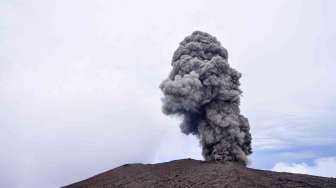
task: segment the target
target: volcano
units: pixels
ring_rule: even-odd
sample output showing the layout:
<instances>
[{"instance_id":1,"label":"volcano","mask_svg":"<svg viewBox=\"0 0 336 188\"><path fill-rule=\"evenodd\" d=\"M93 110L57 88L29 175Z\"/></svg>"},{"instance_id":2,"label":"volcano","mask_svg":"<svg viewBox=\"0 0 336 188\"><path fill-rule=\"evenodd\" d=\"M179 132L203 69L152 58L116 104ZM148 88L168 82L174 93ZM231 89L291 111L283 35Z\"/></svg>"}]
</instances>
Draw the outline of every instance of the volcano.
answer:
<instances>
[{"instance_id":1,"label":"volcano","mask_svg":"<svg viewBox=\"0 0 336 188\"><path fill-rule=\"evenodd\" d=\"M194 187L199 188L204 187L208 188L212 187L217 188L270 188L270 187L283 188L287 187L290 188L336 188L336 178L331 178L314 176L302 174L298 174L252 169L236 163L208 162L190 159L183 159L163 163L153 164L127 164L102 173L82 181L65 186L62 188L111 188L118 187L137 188L160 187Z\"/></svg>"}]
</instances>

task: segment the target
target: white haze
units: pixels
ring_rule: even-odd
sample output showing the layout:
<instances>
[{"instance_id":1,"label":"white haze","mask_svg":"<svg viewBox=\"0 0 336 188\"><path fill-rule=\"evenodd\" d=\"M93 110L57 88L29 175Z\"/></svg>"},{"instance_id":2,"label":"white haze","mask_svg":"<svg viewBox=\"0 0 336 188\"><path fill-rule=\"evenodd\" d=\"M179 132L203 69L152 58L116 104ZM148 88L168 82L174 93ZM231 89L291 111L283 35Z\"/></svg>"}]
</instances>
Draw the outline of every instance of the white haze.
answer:
<instances>
[{"instance_id":1,"label":"white haze","mask_svg":"<svg viewBox=\"0 0 336 188\"><path fill-rule=\"evenodd\" d=\"M197 139L179 134L179 120L163 116L161 109L161 93L158 87L160 83L169 74L172 55L181 40L195 30L205 31L217 37L228 51L230 65L242 73L241 88L244 92L241 102L242 114L249 118L253 140L254 153L258 150L315 144L336 144L334 136L336 80L335 73L336 30L334 22L334 1L199 1L116 1L79 1L5 0L0 2L0 145L0 187L12 188L31 187L57 187L74 182L125 163L134 162L158 162L184 157L202 158ZM319 123L321 119L328 119L328 123Z\"/></svg>"}]
</instances>

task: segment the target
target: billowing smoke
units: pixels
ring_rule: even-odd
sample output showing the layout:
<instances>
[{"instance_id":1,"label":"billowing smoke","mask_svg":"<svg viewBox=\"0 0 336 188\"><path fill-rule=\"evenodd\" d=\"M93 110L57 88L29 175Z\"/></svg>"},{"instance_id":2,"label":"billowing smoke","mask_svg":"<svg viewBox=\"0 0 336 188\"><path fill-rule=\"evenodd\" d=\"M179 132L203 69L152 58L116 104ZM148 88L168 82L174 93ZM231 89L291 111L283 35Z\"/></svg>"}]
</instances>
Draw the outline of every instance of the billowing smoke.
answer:
<instances>
[{"instance_id":1,"label":"billowing smoke","mask_svg":"<svg viewBox=\"0 0 336 188\"><path fill-rule=\"evenodd\" d=\"M228 53L226 49L222 47L219 41L214 37L207 33L196 31L184 39L173 55L172 64L173 68L168 78L161 83L160 87L164 94L163 103L163 112L168 115L174 114L181 116L183 120L180 126L183 133L196 135L200 140L202 148L202 153L205 160L214 160L224 162L230 161L247 165L247 155L252 154L251 145L251 137L248 119L241 115L239 109L241 90L239 89L241 73L230 67L228 63Z\"/></svg>"}]
</instances>

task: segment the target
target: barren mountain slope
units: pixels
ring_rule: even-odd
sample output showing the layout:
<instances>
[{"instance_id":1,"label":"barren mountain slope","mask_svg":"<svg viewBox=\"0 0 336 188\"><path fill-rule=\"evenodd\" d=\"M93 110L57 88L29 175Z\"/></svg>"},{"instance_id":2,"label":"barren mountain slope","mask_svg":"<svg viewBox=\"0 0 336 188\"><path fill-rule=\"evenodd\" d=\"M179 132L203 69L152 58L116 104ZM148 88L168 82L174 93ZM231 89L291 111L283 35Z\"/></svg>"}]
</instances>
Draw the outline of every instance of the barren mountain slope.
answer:
<instances>
[{"instance_id":1,"label":"barren mountain slope","mask_svg":"<svg viewBox=\"0 0 336 188\"><path fill-rule=\"evenodd\" d=\"M208 187L244 188L253 187L257 188L270 187L291 187L296 188L300 187L329 188L336 188L336 178L330 178L306 175L300 174L282 173L262 170L258 170L244 167L237 164L224 164L212 162L206 162L190 159L183 159L164 163L154 164L127 164L79 182L63 187L66 188L100 188L123 187L130 187L134 188L141 187Z\"/></svg>"}]
</instances>

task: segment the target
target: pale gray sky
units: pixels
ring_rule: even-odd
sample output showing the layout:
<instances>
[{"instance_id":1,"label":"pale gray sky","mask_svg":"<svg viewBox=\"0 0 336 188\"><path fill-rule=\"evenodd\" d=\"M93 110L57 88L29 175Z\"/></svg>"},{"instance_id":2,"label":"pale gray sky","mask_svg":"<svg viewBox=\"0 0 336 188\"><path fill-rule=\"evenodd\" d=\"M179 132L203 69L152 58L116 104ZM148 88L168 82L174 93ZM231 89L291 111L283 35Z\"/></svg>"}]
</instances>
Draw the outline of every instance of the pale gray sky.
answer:
<instances>
[{"instance_id":1,"label":"pale gray sky","mask_svg":"<svg viewBox=\"0 0 336 188\"><path fill-rule=\"evenodd\" d=\"M182 135L179 130L179 119L164 116L161 112L161 93L157 85L169 74L172 54L184 37L195 30L202 30L215 36L229 52L229 64L243 73L242 82L243 95L241 107L243 114L249 118L252 129L254 153L251 157L251 167L258 168L290 171L295 168L312 174L336 176L335 170L323 171L323 163L335 165L336 150L331 147L335 145L336 85L335 65L336 53L335 1L224 1L220 0L202 1L197 0L183 1L172 0L168 1L126 1L89 1L1 0L0 5L0 144L2 150L0 157L0 187L12 188L41 187L57 187L77 181L125 163L138 162L153 163L188 157L202 159L196 137Z\"/></svg>"}]
</instances>

